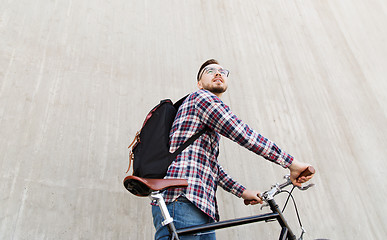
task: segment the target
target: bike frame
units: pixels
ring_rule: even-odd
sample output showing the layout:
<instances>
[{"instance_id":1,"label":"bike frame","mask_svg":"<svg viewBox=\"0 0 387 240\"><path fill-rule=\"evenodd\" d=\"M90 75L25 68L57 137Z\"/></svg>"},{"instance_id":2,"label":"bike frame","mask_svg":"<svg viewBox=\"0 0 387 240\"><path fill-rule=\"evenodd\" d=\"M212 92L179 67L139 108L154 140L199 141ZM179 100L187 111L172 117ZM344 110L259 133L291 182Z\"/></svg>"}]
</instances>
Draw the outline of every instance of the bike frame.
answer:
<instances>
[{"instance_id":1,"label":"bike frame","mask_svg":"<svg viewBox=\"0 0 387 240\"><path fill-rule=\"evenodd\" d=\"M160 192L155 190L148 195L151 200L157 202L162 214L164 218L162 225L167 227L170 233L172 240L178 240L180 235L185 235L231 227L252 223L257 222L273 220L277 221L281 227L281 232L278 240L296 240L297 238L289 226L284 216L277 203L275 202L274 197L282 191L282 189L293 184L290 179L290 175L285 175L286 182L279 184L278 183L272 186L270 190L266 191L258 196L269 205L272 212L270 213L241 218L239 218L223 221L194 226L176 230L172 219L170 215L164 200ZM299 177L311 175L315 173L314 167L310 166L302 172ZM306 190L315 184L310 184L306 186L297 186L298 189L302 190ZM300 225L302 230L300 240L305 232L300 221ZM250 200L245 200L246 205L250 204Z\"/></svg>"},{"instance_id":2,"label":"bike frame","mask_svg":"<svg viewBox=\"0 0 387 240\"><path fill-rule=\"evenodd\" d=\"M295 240L296 238L293 232L290 228L282 212L277 204L274 199L270 199L267 201L272 211L272 213L263 214L247 217L228 220L212 223L195 226L190 227L176 230L171 217L169 213L163 198L159 192L155 192L150 195L150 199L157 202L160 208L162 214L164 218L163 225L168 227L170 233L171 239L179 239L178 235L179 236L220 229L242 225L257 222L272 220L276 220L280 224L281 228L281 232L278 240L284 240L288 239Z\"/></svg>"}]
</instances>

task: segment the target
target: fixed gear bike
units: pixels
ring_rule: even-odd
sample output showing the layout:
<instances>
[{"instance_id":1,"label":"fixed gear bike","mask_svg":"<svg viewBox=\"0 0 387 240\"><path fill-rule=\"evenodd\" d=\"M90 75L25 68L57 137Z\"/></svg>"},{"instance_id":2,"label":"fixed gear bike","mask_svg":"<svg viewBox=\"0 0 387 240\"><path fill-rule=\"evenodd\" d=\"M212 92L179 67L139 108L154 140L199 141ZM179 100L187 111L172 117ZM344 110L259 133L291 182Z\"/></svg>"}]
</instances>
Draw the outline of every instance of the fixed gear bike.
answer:
<instances>
[{"instance_id":1,"label":"fixed gear bike","mask_svg":"<svg viewBox=\"0 0 387 240\"><path fill-rule=\"evenodd\" d=\"M289 226L283 214L274 198L278 193L287 192L289 193L288 201L291 196L294 202L294 200L291 194L295 186L293 188L290 192L283 190L287 186L293 185L288 174L285 177L285 182L281 184L277 183L271 187L271 189L260 194L260 198L269 206L272 212L253 216L222 221L211 223L180 229L176 229L174 225L173 220L169 213L165 202L161 194L161 192L169 188L188 187L188 182L184 179L150 179L133 176L126 177L123 182L126 189L133 194L140 197L148 197L153 201L157 202L163 216L164 220L162 224L168 228L172 240L178 240L179 236L192 234L214 230L242 225L256 222L267 221L276 221L280 224L281 228L279 239L282 240L296 240L297 238ZM299 177L312 175L316 172L313 167L309 166ZM302 240L305 232L303 228L296 207L296 211L302 232L298 239ZM297 188L301 190L307 190L314 184L309 184L309 185ZM244 200L246 206L250 203L248 200Z\"/></svg>"}]
</instances>

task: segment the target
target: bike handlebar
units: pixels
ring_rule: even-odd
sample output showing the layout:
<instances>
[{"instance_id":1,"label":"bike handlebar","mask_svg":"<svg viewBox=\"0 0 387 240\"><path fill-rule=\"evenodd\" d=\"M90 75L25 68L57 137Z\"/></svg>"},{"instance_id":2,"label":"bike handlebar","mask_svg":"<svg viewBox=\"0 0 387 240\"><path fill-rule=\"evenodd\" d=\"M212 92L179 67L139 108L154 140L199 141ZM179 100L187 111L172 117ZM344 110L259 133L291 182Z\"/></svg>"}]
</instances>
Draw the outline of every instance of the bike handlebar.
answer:
<instances>
[{"instance_id":1,"label":"bike handlebar","mask_svg":"<svg viewBox=\"0 0 387 240\"><path fill-rule=\"evenodd\" d=\"M314 174L315 172L315 170L313 166L309 166L297 177L297 181L300 177L306 177ZM277 183L279 190L291 184L290 178L288 178L287 182L283 184L279 185ZM244 204L247 205L249 205L253 200L244 200Z\"/></svg>"}]
</instances>

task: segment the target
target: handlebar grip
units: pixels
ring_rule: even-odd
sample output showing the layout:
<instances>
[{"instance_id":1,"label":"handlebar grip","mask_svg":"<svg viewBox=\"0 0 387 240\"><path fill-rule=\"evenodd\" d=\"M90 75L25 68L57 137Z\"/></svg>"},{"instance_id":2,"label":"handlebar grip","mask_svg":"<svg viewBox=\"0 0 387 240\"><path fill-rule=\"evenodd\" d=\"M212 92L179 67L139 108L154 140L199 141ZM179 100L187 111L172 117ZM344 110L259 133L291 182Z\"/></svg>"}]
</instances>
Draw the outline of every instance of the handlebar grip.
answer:
<instances>
[{"instance_id":1,"label":"handlebar grip","mask_svg":"<svg viewBox=\"0 0 387 240\"><path fill-rule=\"evenodd\" d=\"M297 177L297 181L300 177L306 177L311 175L315 173L315 170L313 166L309 166Z\"/></svg>"},{"instance_id":2,"label":"handlebar grip","mask_svg":"<svg viewBox=\"0 0 387 240\"><path fill-rule=\"evenodd\" d=\"M247 205L248 205L252 202L256 200L244 200L244 204Z\"/></svg>"}]
</instances>

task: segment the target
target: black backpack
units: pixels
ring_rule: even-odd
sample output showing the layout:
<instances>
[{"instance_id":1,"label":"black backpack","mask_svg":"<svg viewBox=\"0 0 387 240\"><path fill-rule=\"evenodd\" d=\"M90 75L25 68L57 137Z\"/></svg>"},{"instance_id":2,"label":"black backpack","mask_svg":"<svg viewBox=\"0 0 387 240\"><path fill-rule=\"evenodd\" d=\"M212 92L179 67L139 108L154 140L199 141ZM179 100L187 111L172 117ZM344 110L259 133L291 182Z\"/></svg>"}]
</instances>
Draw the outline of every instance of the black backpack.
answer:
<instances>
[{"instance_id":1,"label":"black backpack","mask_svg":"<svg viewBox=\"0 0 387 240\"><path fill-rule=\"evenodd\" d=\"M140 131L138 131L132 143L128 148L132 148L129 155L129 167L127 173L129 170L133 159L133 175L144 178L164 178L167 172L169 166L178 155L204 133L208 129L206 127L192 136L181 146L173 153L169 153L169 134L177 112L179 108L188 95L174 104L168 99L163 100L150 111L146 118Z\"/></svg>"}]
</instances>

